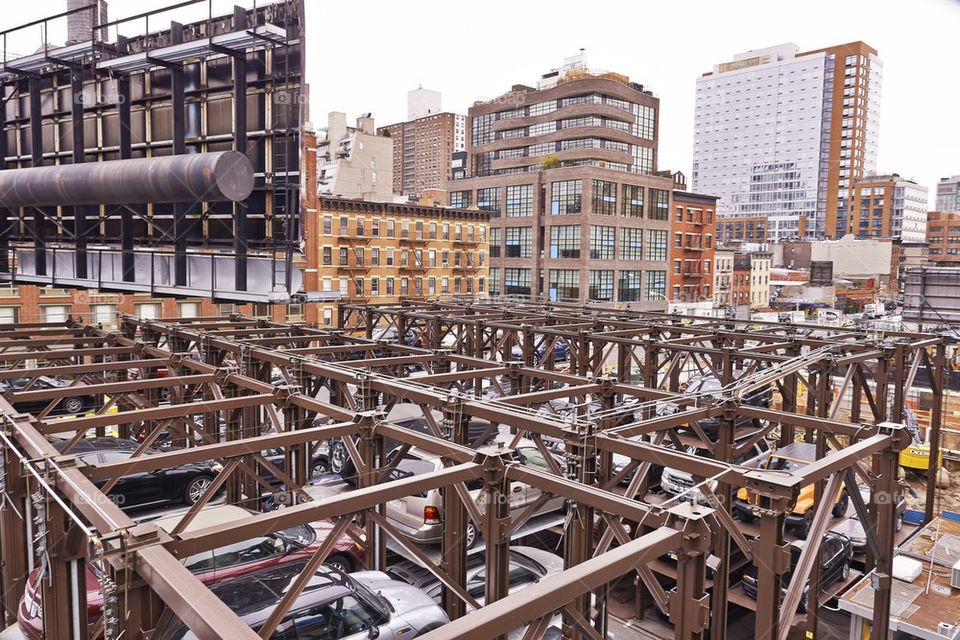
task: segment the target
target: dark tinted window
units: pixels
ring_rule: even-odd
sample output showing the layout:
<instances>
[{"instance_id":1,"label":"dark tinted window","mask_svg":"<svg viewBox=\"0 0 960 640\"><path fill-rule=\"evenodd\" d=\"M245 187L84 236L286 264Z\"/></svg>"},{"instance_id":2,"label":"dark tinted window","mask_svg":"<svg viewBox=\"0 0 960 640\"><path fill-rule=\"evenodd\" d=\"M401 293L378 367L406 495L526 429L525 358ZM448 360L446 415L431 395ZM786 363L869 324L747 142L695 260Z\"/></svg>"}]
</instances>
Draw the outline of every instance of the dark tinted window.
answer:
<instances>
[{"instance_id":1,"label":"dark tinted window","mask_svg":"<svg viewBox=\"0 0 960 640\"><path fill-rule=\"evenodd\" d=\"M299 640L338 640L367 631L376 625L376 617L366 608L362 602L350 595L346 595L336 600L298 612L294 616L294 622Z\"/></svg>"}]
</instances>

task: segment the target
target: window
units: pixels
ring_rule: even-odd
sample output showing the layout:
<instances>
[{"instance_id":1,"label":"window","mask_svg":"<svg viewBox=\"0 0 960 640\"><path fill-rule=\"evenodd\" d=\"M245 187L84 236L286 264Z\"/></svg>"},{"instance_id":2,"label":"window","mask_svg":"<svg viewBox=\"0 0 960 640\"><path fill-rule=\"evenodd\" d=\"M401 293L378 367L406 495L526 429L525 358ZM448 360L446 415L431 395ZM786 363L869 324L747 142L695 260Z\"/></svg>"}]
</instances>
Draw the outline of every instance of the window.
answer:
<instances>
[{"instance_id":1,"label":"window","mask_svg":"<svg viewBox=\"0 0 960 640\"><path fill-rule=\"evenodd\" d=\"M322 264L326 266L332 265L332 247L326 246L322 248Z\"/></svg>"},{"instance_id":2,"label":"window","mask_svg":"<svg viewBox=\"0 0 960 640\"><path fill-rule=\"evenodd\" d=\"M642 248L643 250L643 229L633 228L621 228L620 259L625 260L639 260L643 259Z\"/></svg>"},{"instance_id":3,"label":"window","mask_svg":"<svg viewBox=\"0 0 960 640\"><path fill-rule=\"evenodd\" d=\"M436 222L431 222L429 226L429 240L437 240L437 234L438 226Z\"/></svg>"},{"instance_id":4,"label":"window","mask_svg":"<svg viewBox=\"0 0 960 640\"><path fill-rule=\"evenodd\" d=\"M550 228L551 239L550 244L550 258L567 259L580 258L580 225L566 225L564 226L554 226Z\"/></svg>"},{"instance_id":5,"label":"window","mask_svg":"<svg viewBox=\"0 0 960 640\"><path fill-rule=\"evenodd\" d=\"M650 188L650 201L649 218L655 220L669 220L669 191L660 189L656 189Z\"/></svg>"},{"instance_id":6,"label":"window","mask_svg":"<svg viewBox=\"0 0 960 640\"><path fill-rule=\"evenodd\" d=\"M218 314L226 316L233 314L237 312L236 305L234 304L218 304Z\"/></svg>"},{"instance_id":7,"label":"window","mask_svg":"<svg viewBox=\"0 0 960 640\"><path fill-rule=\"evenodd\" d=\"M135 313L138 318L150 320L160 318L161 314L161 303L141 303L135 305Z\"/></svg>"},{"instance_id":8,"label":"window","mask_svg":"<svg viewBox=\"0 0 960 640\"><path fill-rule=\"evenodd\" d=\"M108 304L95 304L91 306L91 321L95 324L100 325L104 328L113 329L117 327L116 305ZM181 311L181 317L196 317L200 313L196 313L192 316L183 316ZM198 305L198 303L181 303L181 310L183 304L189 304Z\"/></svg>"},{"instance_id":9,"label":"window","mask_svg":"<svg viewBox=\"0 0 960 640\"><path fill-rule=\"evenodd\" d=\"M506 268L504 271L504 293L507 295L531 295L531 269L525 268Z\"/></svg>"},{"instance_id":10,"label":"window","mask_svg":"<svg viewBox=\"0 0 960 640\"><path fill-rule=\"evenodd\" d=\"M551 215L572 215L581 213L581 202L582 180L568 180L564 181L553 182L551 186Z\"/></svg>"},{"instance_id":11,"label":"window","mask_svg":"<svg viewBox=\"0 0 960 640\"><path fill-rule=\"evenodd\" d=\"M333 313L333 309L330 307L324 307L323 310L323 324L328 326L332 324Z\"/></svg>"},{"instance_id":12,"label":"window","mask_svg":"<svg viewBox=\"0 0 960 640\"><path fill-rule=\"evenodd\" d=\"M506 217L527 217L533 215L533 184L525 185L514 185L506 187Z\"/></svg>"},{"instance_id":13,"label":"window","mask_svg":"<svg viewBox=\"0 0 960 640\"><path fill-rule=\"evenodd\" d=\"M179 302L178 316L181 318L196 318L200 316L200 303L196 301Z\"/></svg>"},{"instance_id":14,"label":"window","mask_svg":"<svg viewBox=\"0 0 960 640\"><path fill-rule=\"evenodd\" d=\"M683 232L674 232L674 247L679 248L683 247Z\"/></svg>"},{"instance_id":15,"label":"window","mask_svg":"<svg viewBox=\"0 0 960 640\"><path fill-rule=\"evenodd\" d=\"M633 185L623 184L623 215L627 217L643 218L644 196L644 186Z\"/></svg>"},{"instance_id":16,"label":"window","mask_svg":"<svg viewBox=\"0 0 960 640\"><path fill-rule=\"evenodd\" d=\"M532 227L508 227L505 231L505 257L510 258L527 258L532 257Z\"/></svg>"},{"instance_id":17,"label":"window","mask_svg":"<svg viewBox=\"0 0 960 640\"><path fill-rule=\"evenodd\" d=\"M471 206L472 195L471 191L452 191L450 194L450 208L459 209L464 209Z\"/></svg>"},{"instance_id":18,"label":"window","mask_svg":"<svg viewBox=\"0 0 960 640\"><path fill-rule=\"evenodd\" d=\"M395 250L392 248L386 248L386 266L394 266L395 262Z\"/></svg>"},{"instance_id":19,"label":"window","mask_svg":"<svg viewBox=\"0 0 960 640\"><path fill-rule=\"evenodd\" d=\"M371 248L371 258L370 262L371 266L379 266L380 262L380 248Z\"/></svg>"},{"instance_id":20,"label":"window","mask_svg":"<svg viewBox=\"0 0 960 640\"><path fill-rule=\"evenodd\" d=\"M348 229L349 223L349 218L346 216L341 216L339 219L339 236L346 236L350 234Z\"/></svg>"},{"instance_id":21,"label":"window","mask_svg":"<svg viewBox=\"0 0 960 640\"><path fill-rule=\"evenodd\" d=\"M294 626L286 630L283 639L293 637L294 631L299 638L308 638L312 640L332 640L362 634L368 635L369 630L376 627L382 622L383 614L370 610L359 600L351 595L345 595L337 599L297 612ZM285 630L281 625L278 630Z\"/></svg>"},{"instance_id":22,"label":"window","mask_svg":"<svg viewBox=\"0 0 960 640\"><path fill-rule=\"evenodd\" d=\"M441 286L441 294L449 294L449 277L442 277L440 282Z\"/></svg>"},{"instance_id":23,"label":"window","mask_svg":"<svg viewBox=\"0 0 960 640\"><path fill-rule=\"evenodd\" d=\"M668 230L656 230L650 229L648 232L647 255L645 259L655 261L665 261L667 258L667 244Z\"/></svg>"},{"instance_id":24,"label":"window","mask_svg":"<svg viewBox=\"0 0 960 640\"><path fill-rule=\"evenodd\" d=\"M437 255L436 250L428 250L428 267L436 267L436 261Z\"/></svg>"},{"instance_id":25,"label":"window","mask_svg":"<svg viewBox=\"0 0 960 640\"><path fill-rule=\"evenodd\" d=\"M644 299L648 301L663 300L665 296L666 284L666 271L647 271L645 274L645 292Z\"/></svg>"},{"instance_id":26,"label":"window","mask_svg":"<svg viewBox=\"0 0 960 640\"><path fill-rule=\"evenodd\" d=\"M589 273L589 288L588 297L590 300L603 301L613 301L613 290L614 270L591 270Z\"/></svg>"},{"instance_id":27,"label":"window","mask_svg":"<svg viewBox=\"0 0 960 640\"><path fill-rule=\"evenodd\" d=\"M493 187L489 188L477 189L477 206L480 210L490 212L492 218L500 217L501 207L501 191L500 187Z\"/></svg>"},{"instance_id":28,"label":"window","mask_svg":"<svg viewBox=\"0 0 960 640\"><path fill-rule=\"evenodd\" d=\"M363 237L365 234L365 219L361 217L356 218L356 235L359 237Z\"/></svg>"},{"instance_id":29,"label":"window","mask_svg":"<svg viewBox=\"0 0 960 640\"><path fill-rule=\"evenodd\" d=\"M450 225L447 223L443 225L442 230L442 239L445 240L450 240Z\"/></svg>"},{"instance_id":30,"label":"window","mask_svg":"<svg viewBox=\"0 0 960 640\"><path fill-rule=\"evenodd\" d=\"M374 218L371 222L371 236L376 237L380 237L380 219Z\"/></svg>"},{"instance_id":31,"label":"window","mask_svg":"<svg viewBox=\"0 0 960 640\"><path fill-rule=\"evenodd\" d=\"M550 300L571 301L575 301L579 300L579 270L573 269L551 269L549 272L549 281L548 294Z\"/></svg>"},{"instance_id":32,"label":"window","mask_svg":"<svg viewBox=\"0 0 960 640\"><path fill-rule=\"evenodd\" d=\"M638 270L625 270L619 272L618 293L618 301L625 302L641 300L642 284L642 271Z\"/></svg>"},{"instance_id":33,"label":"window","mask_svg":"<svg viewBox=\"0 0 960 640\"><path fill-rule=\"evenodd\" d=\"M339 266L347 266L349 262L349 249L346 247L339 247Z\"/></svg>"},{"instance_id":34,"label":"window","mask_svg":"<svg viewBox=\"0 0 960 640\"><path fill-rule=\"evenodd\" d=\"M354 279L354 289L356 297L364 297L364 280L361 276Z\"/></svg>"},{"instance_id":35,"label":"window","mask_svg":"<svg viewBox=\"0 0 960 640\"><path fill-rule=\"evenodd\" d=\"M590 259L599 260L613 260L615 257L615 227L609 226L595 226L591 226L590 247Z\"/></svg>"},{"instance_id":36,"label":"window","mask_svg":"<svg viewBox=\"0 0 960 640\"><path fill-rule=\"evenodd\" d=\"M617 182L598 180L594 179L592 183L592 212L596 214L605 215L616 215L616 204Z\"/></svg>"},{"instance_id":37,"label":"window","mask_svg":"<svg viewBox=\"0 0 960 640\"><path fill-rule=\"evenodd\" d=\"M370 296L379 296L379 278L373 277L370 281Z\"/></svg>"},{"instance_id":38,"label":"window","mask_svg":"<svg viewBox=\"0 0 960 640\"><path fill-rule=\"evenodd\" d=\"M394 278L388 277L386 280L386 289L385 291L386 295L390 296L394 295Z\"/></svg>"},{"instance_id":39,"label":"window","mask_svg":"<svg viewBox=\"0 0 960 640\"><path fill-rule=\"evenodd\" d=\"M387 237L392 238L396 237L395 220L387 220Z\"/></svg>"},{"instance_id":40,"label":"window","mask_svg":"<svg viewBox=\"0 0 960 640\"><path fill-rule=\"evenodd\" d=\"M13 306L0 307L0 324L14 324L18 322L19 318L19 307Z\"/></svg>"},{"instance_id":41,"label":"window","mask_svg":"<svg viewBox=\"0 0 960 640\"><path fill-rule=\"evenodd\" d=\"M325 216L323 219L323 233L326 235L332 235L332 216Z\"/></svg>"},{"instance_id":42,"label":"window","mask_svg":"<svg viewBox=\"0 0 960 640\"><path fill-rule=\"evenodd\" d=\"M490 258L499 258L501 254L501 229L497 227L491 227L489 236Z\"/></svg>"}]
</instances>

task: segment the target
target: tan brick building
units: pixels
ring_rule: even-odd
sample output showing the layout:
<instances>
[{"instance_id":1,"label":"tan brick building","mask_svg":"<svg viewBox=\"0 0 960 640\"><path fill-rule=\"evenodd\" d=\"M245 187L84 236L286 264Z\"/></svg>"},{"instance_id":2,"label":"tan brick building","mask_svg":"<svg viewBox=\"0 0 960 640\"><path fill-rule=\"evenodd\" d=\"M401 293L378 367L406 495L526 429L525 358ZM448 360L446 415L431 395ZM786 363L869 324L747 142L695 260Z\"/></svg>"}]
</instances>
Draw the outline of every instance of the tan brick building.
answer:
<instances>
[{"instance_id":1,"label":"tan brick building","mask_svg":"<svg viewBox=\"0 0 960 640\"><path fill-rule=\"evenodd\" d=\"M465 116L449 112L431 114L406 122L398 123L379 128L378 133L389 136L393 142L393 192L399 194L418 197L428 190L447 190L452 170L451 164L453 153L464 149Z\"/></svg>"},{"instance_id":2,"label":"tan brick building","mask_svg":"<svg viewBox=\"0 0 960 640\"><path fill-rule=\"evenodd\" d=\"M911 180L905 179L896 174L867 176L855 181L849 204L846 232L861 238L877 237L894 239L909 243L922 242L926 239L928 189Z\"/></svg>"},{"instance_id":3,"label":"tan brick building","mask_svg":"<svg viewBox=\"0 0 960 640\"><path fill-rule=\"evenodd\" d=\"M928 215L926 233L926 242L928 246L928 259L935 266L955 266L960 265L960 213L948 213L936 211L930 211Z\"/></svg>"}]
</instances>

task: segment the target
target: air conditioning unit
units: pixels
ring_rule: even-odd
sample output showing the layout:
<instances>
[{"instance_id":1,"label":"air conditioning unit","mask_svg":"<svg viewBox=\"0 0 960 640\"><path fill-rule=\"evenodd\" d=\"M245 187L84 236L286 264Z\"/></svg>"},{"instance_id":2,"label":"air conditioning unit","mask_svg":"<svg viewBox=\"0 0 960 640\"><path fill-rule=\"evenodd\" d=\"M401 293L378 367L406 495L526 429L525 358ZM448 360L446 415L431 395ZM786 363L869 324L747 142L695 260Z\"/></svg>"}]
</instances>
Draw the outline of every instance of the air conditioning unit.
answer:
<instances>
[{"instance_id":1,"label":"air conditioning unit","mask_svg":"<svg viewBox=\"0 0 960 640\"><path fill-rule=\"evenodd\" d=\"M952 567L950 581L951 588L960 589L960 559Z\"/></svg>"}]
</instances>

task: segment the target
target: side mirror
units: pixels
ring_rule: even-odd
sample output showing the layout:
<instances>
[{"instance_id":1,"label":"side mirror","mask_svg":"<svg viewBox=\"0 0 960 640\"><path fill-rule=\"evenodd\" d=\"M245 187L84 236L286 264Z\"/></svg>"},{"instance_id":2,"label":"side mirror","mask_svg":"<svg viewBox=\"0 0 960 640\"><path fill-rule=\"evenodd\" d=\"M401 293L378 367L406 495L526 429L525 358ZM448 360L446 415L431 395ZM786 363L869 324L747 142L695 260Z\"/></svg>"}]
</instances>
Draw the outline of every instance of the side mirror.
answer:
<instances>
[{"instance_id":1,"label":"side mirror","mask_svg":"<svg viewBox=\"0 0 960 640\"><path fill-rule=\"evenodd\" d=\"M380 637L380 631L378 626L371 626L368 632L368 636L371 640Z\"/></svg>"}]
</instances>

